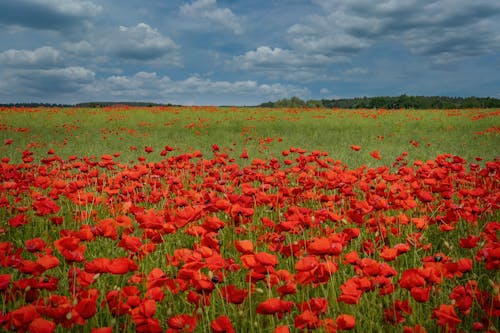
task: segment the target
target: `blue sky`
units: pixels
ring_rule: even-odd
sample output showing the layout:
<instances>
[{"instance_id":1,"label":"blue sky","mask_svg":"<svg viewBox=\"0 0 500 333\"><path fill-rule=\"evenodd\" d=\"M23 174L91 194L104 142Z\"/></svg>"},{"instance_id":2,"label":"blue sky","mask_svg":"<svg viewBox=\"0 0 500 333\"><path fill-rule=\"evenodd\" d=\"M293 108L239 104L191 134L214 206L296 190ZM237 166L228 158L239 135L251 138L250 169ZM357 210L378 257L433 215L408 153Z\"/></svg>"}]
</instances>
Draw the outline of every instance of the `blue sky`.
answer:
<instances>
[{"instance_id":1,"label":"blue sky","mask_svg":"<svg viewBox=\"0 0 500 333\"><path fill-rule=\"evenodd\" d=\"M304 99L313 99L405 94L412 95L484 96L500 98L500 2L493 0L393 0L383 1L361 0L271 0L238 1L222 0L144 0L0 0L0 103L29 102L73 103L91 101L148 101L166 103L206 105L255 105L266 101L297 96Z\"/></svg>"}]
</instances>

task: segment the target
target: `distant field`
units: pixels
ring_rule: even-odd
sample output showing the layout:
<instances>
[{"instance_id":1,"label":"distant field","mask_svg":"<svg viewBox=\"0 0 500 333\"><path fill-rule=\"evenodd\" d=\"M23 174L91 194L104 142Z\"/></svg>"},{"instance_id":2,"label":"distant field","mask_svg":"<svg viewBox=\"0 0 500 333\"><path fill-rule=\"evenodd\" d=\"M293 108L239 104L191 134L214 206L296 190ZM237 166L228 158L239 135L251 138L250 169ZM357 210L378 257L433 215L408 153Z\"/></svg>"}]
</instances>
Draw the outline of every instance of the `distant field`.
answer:
<instances>
[{"instance_id":1,"label":"distant field","mask_svg":"<svg viewBox=\"0 0 500 333\"><path fill-rule=\"evenodd\" d=\"M256 332L496 332L500 331L500 237L500 110L362 110L175 107L131 108L122 106L98 109L0 109L0 330L19 332Z\"/></svg>"},{"instance_id":2,"label":"distant field","mask_svg":"<svg viewBox=\"0 0 500 333\"><path fill-rule=\"evenodd\" d=\"M148 160L155 161L161 159L160 152L167 144L180 153L198 149L206 156L210 156L213 143L235 156L246 148L250 158L274 157L281 158L281 151L293 147L327 152L332 158L339 160L351 167L363 165L390 165L402 152L408 152L407 159L411 161L431 159L439 154L448 153L459 155L470 161L479 156L490 161L499 156L500 130L500 110L371 110L287 109L181 107L133 108L112 107L101 109L61 109L1 110L0 115L0 138L13 140L12 145L3 145L0 149L0 155L19 160L20 153L27 149L43 157L50 148L63 158L71 155L99 157L103 154L120 153L122 162L137 161L137 157L147 155ZM379 149L381 160L375 160L368 154ZM351 144L361 146L361 150L357 152L350 149ZM144 150L145 146L153 148L153 153L146 154Z\"/></svg>"}]
</instances>

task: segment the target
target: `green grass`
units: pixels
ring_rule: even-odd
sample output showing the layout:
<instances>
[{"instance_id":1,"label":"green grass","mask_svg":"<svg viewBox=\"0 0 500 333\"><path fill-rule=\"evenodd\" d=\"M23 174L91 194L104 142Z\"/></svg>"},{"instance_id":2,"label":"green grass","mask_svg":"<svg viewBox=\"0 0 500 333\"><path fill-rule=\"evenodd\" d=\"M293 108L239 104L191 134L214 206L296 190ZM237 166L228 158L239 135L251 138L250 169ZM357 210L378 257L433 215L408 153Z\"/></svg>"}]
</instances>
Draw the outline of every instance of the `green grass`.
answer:
<instances>
[{"instance_id":1,"label":"green grass","mask_svg":"<svg viewBox=\"0 0 500 333\"><path fill-rule=\"evenodd\" d=\"M471 224L462 217L449 232L440 231L438 221L421 230L412 225L391 225L388 219L399 214L433 219L447 211L445 203L455 202L459 212L467 212L475 205L484 209L499 189L498 175L472 173L469 164L498 160L500 156L500 112L496 110L364 110L221 108L185 107L135 109L122 107L99 109L0 109L0 157L11 161L0 164L0 184L6 193L0 193L0 243L11 243L15 248L24 249L24 240L40 237L50 246L65 233L76 232L85 224L94 230L101 219L126 214L134 220L130 231L119 227L117 240L98 236L92 241L81 241L86 245L85 260L131 256L137 263L139 272L147 276L153 268L160 268L173 279L183 266L175 267L166 261L178 248L195 249L203 238L184 233L189 226L202 224L205 216L217 216L227 225L216 233L221 256L241 265L240 254L233 245L236 240L249 239L254 244L254 252L270 252L267 237L284 237L283 246L342 231L346 228L360 228L360 237L347 243L339 257L332 258L340 267L323 285L297 285L297 293L283 298L296 304L317 297L326 297L330 300L328 310L319 318L333 320L341 314L353 314L357 321L355 332L402 331L404 325L422 324L430 333L437 327L431 311L440 305L452 303L448 296L453 288L476 279L480 290L492 295L498 292L498 270L488 270L475 257L485 242L485 225L500 219L497 207L483 212ZM248 269L232 272L222 270L224 281L215 285L209 306L198 308L187 301L185 291L174 294L164 287L165 299L157 304L155 316L165 330L169 318L179 314L195 314L198 318L197 333L210 331L210 322L220 315L229 316L236 332L273 332L277 325L287 325L295 333L294 321L301 311L296 307L282 317L256 314L255 309L260 302L278 295L277 289L260 280L253 286L246 280ZM157 249L141 258L117 246L125 232L140 238L144 244L151 241L128 209L146 208L167 216L174 216L177 208L176 198L186 199L187 206L203 206L211 195L224 200L231 194L243 194L241 183L249 183L259 191L274 195L297 191L282 206L256 203L256 196L244 195L253 199L254 215L238 226L229 211L207 212L199 220L155 240ZM406 163L418 171L417 161L435 160L441 154L457 155L467 160L462 172L445 167L454 190L451 201L445 201L436 191L433 202L405 210L389 209L367 214L361 226L347 218L352 199L369 200L378 185L389 184L383 195L390 198L390 186L401 185L404 191L413 193L413 187L430 188L425 182L435 176L422 169L419 178L403 177L392 164L403 152L407 152ZM432 248L414 247L389 263L399 274L391 280L396 286L394 293L380 297L377 289L364 293L359 304L353 305L336 301L345 282L359 273L352 266L341 263L346 253L357 250L362 256L382 262L379 252L384 244L389 247L406 242L414 233L422 233L421 244L430 244ZM432 296L427 303L418 303L397 282L404 270L422 267L422 258L443 253L453 261L463 258L473 259L473 270L460 277L453 277L433 286ZM101 306L107 292L130 286L131 272L122 275L102 273L90 287L99 290L97 313L82 326L72 326L73 331L88 332L95 327L114 326L115 331L134 331L135 327L130 315L114 317L106 305ZM322 224L292 232L274 230L260 222L264 216L275 223L286 222L284 215L295 205L305 209L307 217L324 210L343 216L340 221L328 220ZM55 226L47 216L37 216L31 207L37 192L50 197L54 179L64 180L69 188L77 186L76 180L86 180L81 192L69 191L54 199L62 210L54 216L64 217L61 225ZM54 248L61 265L42 274L61 278L56 292L42 291L39 298L45 299L55 294L71 297L69 267L84 268L84 263L70 263ZM404 323L391 326L383 321L383 310L396 300L408 299L413 310ZM102 155L117 154L114 170L95 167L93 176L79 170L67 159L74 155L78 163L91 155L99 162ZM356 177L352 196L343 194L341 186L328 188L325 171L345 169ZM30 303L25 298L27 291L18 290L14 299L9 299L5 290L0 290L1 315ZM229 283L250 292L242 305L230 304L222 298L220 289ZM167 157L200 150L205 159L193 159L178 169L176 163L159 155L166 145L175 148ZM325 168L313 161L300 166L298 154L281 154L294 148L306 149L304 156L313 156L315 151L328 153L320 159L329 166ZM461 330L470 331L474 322L485 317L484 310L475 303L469 316L462 316ZM70 194L89 192L102 199L101 203L78 205L71 201ZM278 258L277 270L286 270L294 274L298 258L275 253ZM267 163L274 156L280 161L293 160L292 166L282 165L277 171L251 163L255 159L264 159ZM137 181L119 178L136 165L146 165L148 172ZM7 221L25 208L30 223L12 229ZM461 249L457 241L470 235L481 236L481 241L475 249ZM12 283L27 277L12 266L1 265L0 274L12 274ZM51 176L48 188L39 187L29 180L47 174ZM155 164L137 162L142 155L149 162L160 162L166 175L154 176ZM214 162L213 145L230 156L218 164ZM361 254L365 241L376 242L374 255ZM463 191L484 186L487 195L477 198ZM34 163L21 165L24 150L33 151ZM202 183L209 175L223 190L204 187ZM148 202L155 186L164 191L156 202ZM11 179L29 184L17 190L6 186ZM118 183L119 194L107 195L106 186ZM65 162L44 164L44 158L57 155ZM391 175L401 177L396 181L385 179L388 173L381 166L389 166ZM489 318L492 331L500 329L497 317ZM36 260L36 255L23 250L22 259ZM144 281L138 284L142 298L147 289ZM374 159L369 153L377 149L382 159ZM132 192L136 197L125 194L126 186L135 187ZM245 148L248 152L249 160L238 157ZM172 177L179 179L176 187L168 184ZM361 145L361 151L351 150L350 145ZM369 225L368 218L375 219L376 228ZM204 266L200 271L207 275L213 274ZM391 232L392 227L401 229L401 234ZM145 153L145 147L153 147L153 153ZM327 196L332 199L324 200L312 194ZM88 216L83 219L76 218L83 212ZM59 325L56 332L67 331Z\"/></svg>"},{"instance_id":2,"label":"green grass","mask_svg":"<svg viewBox=\"0 0 500 333\"><path fill-rule=\"evenodd\" d=\"M408 152L408 161L431 159L440 154L447 153L461 156L471 162L477 155L489 161L499 156L500 134L500 119L498 111L484 110L463 110L454 112L439 110L397 110L393 111L312 109L305 111L292 109L212 108L120 109L43 109L27 112L4 110L0 112L0 123L5 129L0 132L0 140L13 139L14 144L0 147L0 154L18 161L20 152L27 149L43 157L50 148L64 159L71 155L99 157L104 154L121 153L119 160L123 162L136 161L138 156L145 156L144 147L151 146L155 151L147 157L149 161L160 160L159 152L167 145L174 147L177 154L198 149L206 156L211 156L211 146L216 144L234 155L247 148L250 158L281 157L281 151L294 147L328 152L331 157L353 168L362 165L389 165L404 151ZM369 152L378 149L382 159L378 162L371 158ZM354 152L349 149L351 144L362 146L361 152ZM418 141L418 147L412 146L411 141ZM15 132L26 127L28 132ZM497 129L487 133L488 128Z\"/></svg>"}]
</instances>

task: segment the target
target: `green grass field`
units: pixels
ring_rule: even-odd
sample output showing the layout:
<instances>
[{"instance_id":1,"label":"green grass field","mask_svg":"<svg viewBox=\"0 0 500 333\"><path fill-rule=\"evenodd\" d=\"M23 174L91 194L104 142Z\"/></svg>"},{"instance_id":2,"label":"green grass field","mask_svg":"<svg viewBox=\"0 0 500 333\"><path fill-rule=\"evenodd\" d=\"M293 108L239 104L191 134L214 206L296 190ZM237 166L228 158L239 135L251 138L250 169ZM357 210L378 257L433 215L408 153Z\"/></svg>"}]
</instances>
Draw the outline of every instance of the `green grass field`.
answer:
<instances>
[{"instance_id":1,"label":"green grass field","mask_svg":"<svg viewBox=\"0 0 500 333\"><path fill-rule=\"evenodd\" d=\"M0 123L4 129L0 132L1 138L15 140L11 147L3 146L0 151L3 156L19 159L19 152L27 148L41 157L50 148L63 158L71 155L84 156L97 156L119 152L123 162L133 161L145 154L144 147L149 146L156 150L147 158L152 161L160 159L158 153L166 145L174 147L178 153L199 149L204 155L211 154L211 145L216 144L236 154L247 148L250 158L257 158L274 156L280 159L281 151L295 146L310 151L315 150L326 151L332 158L340 160L350 167L362 165L389 165L405 150L410 161L431 159L440 154L447 153L461 156L470 161L479 156L489 161L499 156L500 115L498 110L405 110L387 111L383 110L271 109L247 108L175 108L129 109L119 108L97 109L38 109L27 112L4 110L0 113ZM381 158L380 163L369 156L369 152L379 150ZM360 153L349 149L350 145L362 146ZM26 128L27 132L17 130Z\"/></svg>"},{"instance_id":2,"label":"green grass field","mask_svg":"<svg viewBox=\"0 0 500 333\"><path fill-rule=\"evenodd\" d=\"M118 107L98 109L0 109L0 327L7 331L30 332L303 332L332 332L350 330L357 332L498 332L500 311L499 276L500 111L496 110L353 110L181 107L140 109Z\"/></svg>"}]
</instances>

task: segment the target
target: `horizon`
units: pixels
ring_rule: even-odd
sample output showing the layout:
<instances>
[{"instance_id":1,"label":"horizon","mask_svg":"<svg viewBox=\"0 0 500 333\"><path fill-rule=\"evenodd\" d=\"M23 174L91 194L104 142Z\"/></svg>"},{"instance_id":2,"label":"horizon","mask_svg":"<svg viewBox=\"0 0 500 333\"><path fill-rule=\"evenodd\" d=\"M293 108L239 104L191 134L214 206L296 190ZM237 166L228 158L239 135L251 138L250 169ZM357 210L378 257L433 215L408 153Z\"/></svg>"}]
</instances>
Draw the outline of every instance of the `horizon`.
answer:
<instances>
[{"instance_id":1,"label":"horizon","mask_svg":"<svg viewBox=\"0 0 500 333\"><path fill-rule=\"evenodd\" d=\"M0 38L0 104L26 103L72 104L114 100L124 103L138 102L183 105L204 105L251 106L296 96L304 100L341 99L387 96L426 96L500 98L500 2L480 0L476 2L439 0L392 2L371 2L364 0L311 0L238 2L227 0L150 1L137 8L137 2L129 0L19 0L0 3L0 26L4 32Z\"/></svg>"}]
</instances>

